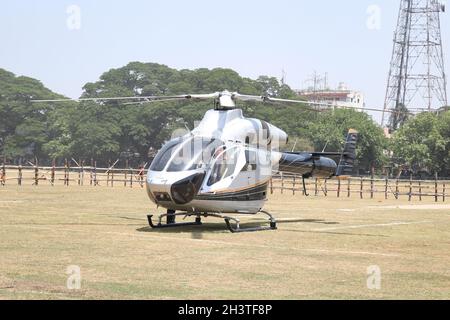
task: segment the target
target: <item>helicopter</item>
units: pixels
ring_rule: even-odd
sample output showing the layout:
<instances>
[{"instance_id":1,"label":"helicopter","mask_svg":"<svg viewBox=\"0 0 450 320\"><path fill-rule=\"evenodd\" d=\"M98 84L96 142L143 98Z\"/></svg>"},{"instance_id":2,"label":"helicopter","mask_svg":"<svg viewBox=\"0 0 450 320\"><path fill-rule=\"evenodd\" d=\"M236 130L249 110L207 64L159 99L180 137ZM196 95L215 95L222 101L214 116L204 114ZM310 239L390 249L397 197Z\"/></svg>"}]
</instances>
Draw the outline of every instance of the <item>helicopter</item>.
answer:
<instances>
[{"instance_id":1,"label":"helicopter","mask_svg":"<svg viewBox=\"0 0 450 320\"><path fill-rule=\"evenodd\" d=\"M137 100L126 104L143 104L158 101L201 100L213 100L214 108L206 112L201 122L194 129L183 135L170 140L158 151L149 168L146 180L146 189L149 199L158 206L167 210L165 214L159 215L156 224L153 220L154 215L147 216L150 227L156 229L203 225L202 218L210 217L223 219L228 229L233 233L273 230L277 230L277 220L273 215L263 209L267 199L269 182L275 173L288 173L301 176L303 180L304 195L307 195L305 179L310 178L328 179L351 174L356 157L357 131L350 128L342 152L285 152L279 151L288 144L288 136L285 131L263 120L244 117L243 111L236 105L241 102L280 103L305 103L304 101L274 98L269 96L260 96L246 95L235 92L224 91L210 94L195 94L189 95L75 99L75 101L91 101L102 102L111 100L124 101ZM263 214L268 218L268 226L242 227L239 218L231 215L256 215ZM196 217L194 222L177 222L176 217ZM33 102L52 102L73 101L73 99L59 99L55 100L38 100ZM340 157L338 164L332 157Z\"/></svg>"}]
</instances>

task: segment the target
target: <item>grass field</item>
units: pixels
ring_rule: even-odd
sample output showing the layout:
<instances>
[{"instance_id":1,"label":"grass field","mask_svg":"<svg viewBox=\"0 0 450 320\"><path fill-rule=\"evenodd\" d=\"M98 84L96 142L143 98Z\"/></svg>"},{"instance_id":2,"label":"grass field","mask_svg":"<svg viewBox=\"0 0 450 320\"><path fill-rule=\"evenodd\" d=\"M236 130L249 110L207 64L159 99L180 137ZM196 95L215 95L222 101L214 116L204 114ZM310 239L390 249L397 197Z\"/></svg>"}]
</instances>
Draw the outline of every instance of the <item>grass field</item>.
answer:
<instances>
[{"instance_id":1,"label":"grass field","mask_svg":"<svg viewBox=\"0 0 450 320\"><path fill-rule=\"evenodd\" d=\"M370 299L423 299L450 299L450 204L435 203L430 200L423 201L370 200L303 197L299 195L272 195L265 207L279 219L279 230L258 233L230 234L221 220L207 219L204 226L184 229L157 231L147 228L146 215L157 208L149 202L144 189L114 188L27 186L21 187L0 187L0 299L170 299ZM66 269L70 264L81 267L82 285L80 290L69 290L66 286L67 276ZM381 271L381 289L370 290L367 285L369 266L378 266ZM257 217L241 220L254 223Z\"/></svg>"}]
</instances>

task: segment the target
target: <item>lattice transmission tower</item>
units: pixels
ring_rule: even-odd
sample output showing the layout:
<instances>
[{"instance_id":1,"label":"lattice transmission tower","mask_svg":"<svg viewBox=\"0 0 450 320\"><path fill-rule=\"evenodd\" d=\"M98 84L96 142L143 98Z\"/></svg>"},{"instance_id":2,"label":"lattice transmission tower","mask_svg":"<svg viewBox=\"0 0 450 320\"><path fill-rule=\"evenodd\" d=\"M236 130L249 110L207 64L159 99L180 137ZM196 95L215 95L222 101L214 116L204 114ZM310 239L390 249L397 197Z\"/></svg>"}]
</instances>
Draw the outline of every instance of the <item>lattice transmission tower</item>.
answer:
<instances>
[{"instance_id":1,"label":"lattice transmission tower","mask_svg":"<svg viewBox=\"0 0 450 320\"><path fill-rule=\"evenodd\" d=\"M383 126L387 126L392 130L396 130L402 123L409 112L431 111L447 105L446 78L444 66L444 59L441 34L440 16L445 10L445 4L436 0L401 0L397 26L394 36L394 45L388 80L382 121Z\"/></svg>"}]
</instances>

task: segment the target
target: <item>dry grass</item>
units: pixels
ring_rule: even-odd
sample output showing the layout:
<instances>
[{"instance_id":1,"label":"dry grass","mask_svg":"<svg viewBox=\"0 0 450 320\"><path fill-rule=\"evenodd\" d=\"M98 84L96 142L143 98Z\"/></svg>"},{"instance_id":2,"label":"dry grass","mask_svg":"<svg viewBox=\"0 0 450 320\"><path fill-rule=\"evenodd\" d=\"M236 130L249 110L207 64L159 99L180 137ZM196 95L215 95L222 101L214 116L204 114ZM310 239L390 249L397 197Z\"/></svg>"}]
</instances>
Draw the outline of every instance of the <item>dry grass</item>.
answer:
<instances>
[{"instance_id":1,"label":"dry grass","mask_svg":"<svg viewBox=\"0 0 450 320\"><path fill-rule=\"evenodd\" d=\"M450 205L427 200L422 203L390 200L370 200L303 197L288 194L271 196L266 208L280 219L278 231L242 234L229 234L221 220L208 219L203 227L174 230L155 231L147 228L146 214L156 210L149 202L143 189L72 187L51 187L43 185L38 187L0 187L0 299L59 299L63 298L86 299L170 299L320 299L401 298L450 299ZM80 265L82 274L82 289L76 292L66 289L66 268L70 265ZM367 268L372 265L380 266L382 273L382 290L368 290L367 285Z\"/></svg>"}]
</instances>

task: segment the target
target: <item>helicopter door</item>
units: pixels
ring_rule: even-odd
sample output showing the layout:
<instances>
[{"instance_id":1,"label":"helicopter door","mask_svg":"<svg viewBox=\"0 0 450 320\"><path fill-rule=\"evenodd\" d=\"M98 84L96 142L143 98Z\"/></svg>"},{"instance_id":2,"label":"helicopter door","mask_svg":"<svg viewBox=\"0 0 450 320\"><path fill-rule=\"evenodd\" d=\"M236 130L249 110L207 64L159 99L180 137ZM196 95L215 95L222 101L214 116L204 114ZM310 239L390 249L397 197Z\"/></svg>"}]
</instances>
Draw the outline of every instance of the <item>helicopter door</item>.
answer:
<instances>
[{"instance_id":1,"label":"helicopter door","mask_svg":"<svg viewBox=\"0 0 450 320\"><path fill-rule=\"evenodd\" d=\"M208 177L205 190L216 189L214 190L223 189L230 187L234 181L244 165L245 161L241 152L240 148L233 147L235 148L226 149L225 147L221 147L222 149L215 153L219 155L217 156L214 162Z\"/></svg>"}]
</instances>

